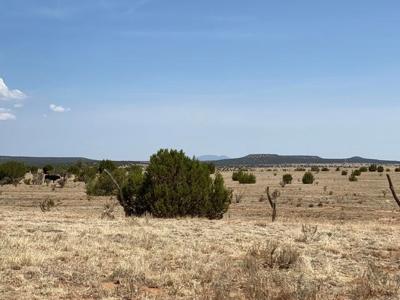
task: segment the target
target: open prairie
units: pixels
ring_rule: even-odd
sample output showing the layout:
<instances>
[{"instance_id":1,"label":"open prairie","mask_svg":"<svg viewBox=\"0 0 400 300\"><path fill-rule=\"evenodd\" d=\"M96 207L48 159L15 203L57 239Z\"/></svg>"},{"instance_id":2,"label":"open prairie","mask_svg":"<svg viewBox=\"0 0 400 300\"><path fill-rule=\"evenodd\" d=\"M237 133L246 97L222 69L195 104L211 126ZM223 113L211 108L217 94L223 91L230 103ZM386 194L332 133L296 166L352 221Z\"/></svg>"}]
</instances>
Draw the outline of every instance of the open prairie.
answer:
<instances>
[{"instance_id":1,"label":"open prairie","mask_svg":"<svg viewBox=\"0 0 400 300\"><path fill-rule=\"evenodd\" d=\"M150 217L126 218L118 205L113 213L116 218L101 218L105 204L116 201L107 197L86 197L84 183L69 181L64 188L21 184L16 187L10 185L0 186L0 299L400 299L400 211L393 199L384 173L363 173L357 182L351 182L334 168L315 174L316 180L313 185L304 185L301 181L304 172L297 172L292 169L285 170L254 169L257 184L241 185L231 180L232 171L222 171L226 184L234 190L232 204L222 220L190 219L158 219ZM277 220L271 223L271 209L264 193L267 186L280 192L277 202ZM47 212L42 212L38 205L47 198L62 202ZM283 187L279 184L284 173L293 174L293 182ZM400 174L390 169L395 188L400 192Z\"/></svg>"}]
</instances>

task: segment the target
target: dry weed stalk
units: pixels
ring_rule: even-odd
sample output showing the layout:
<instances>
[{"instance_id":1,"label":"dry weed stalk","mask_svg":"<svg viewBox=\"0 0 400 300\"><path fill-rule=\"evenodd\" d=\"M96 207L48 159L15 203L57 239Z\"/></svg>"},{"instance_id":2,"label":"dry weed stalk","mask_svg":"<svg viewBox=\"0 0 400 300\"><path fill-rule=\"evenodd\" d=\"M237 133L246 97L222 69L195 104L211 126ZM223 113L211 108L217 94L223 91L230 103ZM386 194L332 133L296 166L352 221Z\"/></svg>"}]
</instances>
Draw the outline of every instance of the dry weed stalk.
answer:
<instances>
[{"instance_id":1,"label":"dry weed stalk","mask_svg":"<svg viewBox=\"0 0 400 300\"><path fill-rule=\"evenodd\" d=\"M114 219L115 219L114 212L115 208L117 204L114 200L113 202L113 197L111 197L109 201L106 203L104 205L103 211L101 215L101 219L102 219L106 218L111 220Z\"/></svg>"},{"instance_id":2,"label":"dry weed stalk","mask_svg":"<svg viewBox=\"0 0 400 300\"><path fill-rule=\"evenodd\" d=\"M296 241L301 242L307 243L313 241L318 240L318 239L320 235L317 234L318 228L318 227L316 224L315 226L311 225L302 224L302 230L301 228L302 236L296 239Z\"/></svg>"},{"instance_id":3,"label":"dry weed stalk","mask_svg":"<svg viewBox=\"0 0 400 300\"><path fill-rule=\"evenodd\" d=\"M240 190L234 194L235 199L235 203L239 203L241 202L243 197L244 197L244 191L242 190Z\"/></svg>"}]
</instances>

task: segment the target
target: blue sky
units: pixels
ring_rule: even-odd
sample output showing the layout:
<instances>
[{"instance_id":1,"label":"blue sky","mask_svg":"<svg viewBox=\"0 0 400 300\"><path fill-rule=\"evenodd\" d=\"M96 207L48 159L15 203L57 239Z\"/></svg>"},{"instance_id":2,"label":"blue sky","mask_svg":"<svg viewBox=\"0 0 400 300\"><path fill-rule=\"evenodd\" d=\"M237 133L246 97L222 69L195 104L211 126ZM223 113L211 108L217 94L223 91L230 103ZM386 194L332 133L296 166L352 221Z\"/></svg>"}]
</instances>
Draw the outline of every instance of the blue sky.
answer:
<instances>
[{"instance_id":1,"label":"blue sky","mask_svg":"<svg viewBox=\"0 0 400 300\"><path fill-rule=\"evenodd\" d=\"M0 115L0 155L63 156L84 156L94 158L145 159L160 148L183 148L189 155L220 154L236 157L253 153L306 154L328 157L347 157L358 155L377 158L400 159L400 136L398 132L400 119L400 1L309 1L305 1L159 0L58 0L36 1L0 0Z\"/></svg>"}]
</instances>

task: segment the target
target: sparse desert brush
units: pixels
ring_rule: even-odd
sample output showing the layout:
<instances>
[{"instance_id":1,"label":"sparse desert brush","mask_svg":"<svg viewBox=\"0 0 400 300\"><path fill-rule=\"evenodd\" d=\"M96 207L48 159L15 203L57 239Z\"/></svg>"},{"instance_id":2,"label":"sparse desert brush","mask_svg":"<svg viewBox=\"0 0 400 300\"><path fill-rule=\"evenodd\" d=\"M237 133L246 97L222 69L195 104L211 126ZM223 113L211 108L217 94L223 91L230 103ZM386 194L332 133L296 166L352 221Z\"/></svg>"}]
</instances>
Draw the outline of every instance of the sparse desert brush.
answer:
<instances>
[{"instance_id":1,"label":"sparse desert brush","mask_svg":"<svg viewBox=\"0 0 400 300\"><path fill-rule=\"evenodd\" d=\"M349 181L351 182L355 182L358 181L357 175L358 177L358 175L353 171L349 177Z\"/></svg>"},{"instance_id":2,"label":"sparse desert brush","mask_svg":"<svg viewBox=\"0 0 400 300\"><path fill-rule=\"evenodd\" d=\"M376 172L377 170L377 165L375 164L371 164L368 169L370 173L371 172Z\"/></svg>"},{"instance_id":3,"label":"sparse desert brush","mask_svg":"<svg viewBox=\"0 0 400 300\"><path fill-rule=\"evenodd\" d=\"M310 172L306 172L303 176L302 180L303 184L312 184L314 181L314 175Z\"/></svg>"},{"instance_id":4,"label":"sparse desert brush","mask_svg":"<svg viewBox=\"0 0 400 300\"><path fill-rule=\"evenodd\" d=\"M328 172L330 169L327 167L323 167L321 170L321 171L326 172Z\"/></svg>"},{"instance_id":5,"label":"sparse desert brush","mask_svg":"<svg viewBox=\"0 0 400 300\"><path fill-rule=\"evenodd\" d=\"M395 170L395 172L400 172L400 167L396 167Z\"/></svg>"},{"instance_id":6,"label":"sparse desert brush","mask_svg":"<svg viewBox=\"0 0 400 300\"><path fill-rule=\"evenodd\" d=\"M293 178L291 174L285 174L284 176L283 174L282 181L283 183L287 184L291 184L293 179Z\"/></svg>"},{"instance_id":7,"label":"sparse desert brush","mask_svg":"<svg viewBox=\"0 0 400 300\"><path fill-rule=\"evenodd\" d=\"M316 172L316 173L320 172L320 168L317 166L312 166L311 169L312 172Z\"/></svg>"},{"instance_id":8,"label":"sparse desert brush","mask_svg":"<svg viewBox=\"0 0 400 300\"><path fill-rule=\"evenodd\" d=\"M378 172L381 173L385 171L383 170L385 170L383 166L378 166L377 169Z\"/></svg>"},{"instance_id":9,"label":"sparse desert brush","mask_svg":"<svg viewBox=\"0 0 400 300\"><path fill-rule=\"evenodd\" d=\"M296 241L301 242L307 243L309 242L316 241L319 237L318 233L317 235L318 227L317 225L310 225L302 224L301 233L302 233L301 236L296 239Z\"/></svg>"},{"instance_id":10,"label":"sparse desert brush","mask_svg":"<svg viewBox=\"0 0 400 300\"><path fill-rule=\"evenodd\" d=\"M374 262L369 262L363 274L354 280L352 289L350 290L350 294L352 299L397 299L400 295L400 276L397 272L397 275L393 275L378 266Z\"/></svg>"},{"instance_id":11,"label":"sparse desert brush","mask_svg":"<svg viewBox=\"0 0 400 300\"><path fill-rule=\"evenodd\" d=\"M302 172L306 171L306 169L302 167L298 167L293 170L295 171Z\"/></svg>"},{"instance_id":12,"label":"sparse desert brush","mask_svg":"<svg viewBox=\"0 0 400 300\"><path fill-rule=\"evenodd\" d=\"M228 208L233 194L225 187L223 178L220 174L216 174L214 179L211 178L207 165L186 156L183 151L170 150L162 149L150 158L150 162L144 174L143 183L137 188L132 188L129 182L123 186L122 191L123 199L119 198L121 204L123 205L126 215L141 215L149 213L157 217L168 218L186 216L191 216L206 217L212 219L217 219L221 218Z\"/></svg>"},{"instance_id":13,"label":"sparse desert brush","mask_svg":"<svg viewBox=\"0 0 400 300\"><path fill-rule=\"evenodd\" d=\"M361 176L361 172L362 173L359 169L356 169L352 171L352 175L357 176Z\"/></svg>"},{"instance_id":14,"label":"sparse desert brush","mask_svg":"<svg viewBox=\"0 0 400 300\"><path fill-rule=\"evenodd\" d=\"M279 242L275 240L268 240L265 242L256 244L248 251L247 255L247 259L256 259L255 263L264 268L279 269L288 269L294 267L298 262L300 255L300 253L293 245Z\"/></svg>"},{"instance_id":15,"label":"sparse desert brush","mask_svg":"<svg viewBox=\"0 0 400 300\"><path fill-rule=\"evenodd\" d=\"M0 165L0 184L12 184L16 185L22 180L25 175L27 171L27 167L22 163L14 161L10 161Z\"/></svg>"},{"instance_id":16,"label":"sparse desert brush","mask_svg":"<svg viewBox=\"0 0 400 300\"><path fill-rule=\"evenodd\" d=\"M342 170L341 175L343 176L347 176L348 175L348 171L346 170Z\"/></svg>"},{"instance_id":17,"label":"sparse desert brush","mask_svg":"<svg viewBox=\"0 0 400 300\"><path fill-rule=\"evenodd\" d=\"M46 212L51 210L53 208L62 204L62 202L60 200L56 201L52 198L46 198L46 199L41 202L40 202L39 206L42 212Z\"/></svg>"}]
</instances>

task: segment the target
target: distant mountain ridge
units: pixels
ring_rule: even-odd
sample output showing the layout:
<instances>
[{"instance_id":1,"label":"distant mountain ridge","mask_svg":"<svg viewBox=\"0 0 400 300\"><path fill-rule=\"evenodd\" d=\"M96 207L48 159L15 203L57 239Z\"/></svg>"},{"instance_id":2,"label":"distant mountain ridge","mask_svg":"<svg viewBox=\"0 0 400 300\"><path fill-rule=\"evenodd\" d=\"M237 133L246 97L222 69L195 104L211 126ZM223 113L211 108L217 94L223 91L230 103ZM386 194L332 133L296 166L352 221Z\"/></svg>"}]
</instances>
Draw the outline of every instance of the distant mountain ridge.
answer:
<instances>
[{"instance_id":1,"label":"distant mountain ridge","mask_svg":"<svg viewBox=\"0 0 400 300\"><path fill-rule=\"evenodd\" d=\"M259 154L252 154L238 158L225 158L225 156L207 155L199 156L198 159L202 161L212 161L217 166L230 166L234 167L243 166L253 167L262 166L285 165L333 164L396 164L400 165L400 161L390 160L382 160L363 158L358 156L342 159L336 159L322 158L318 156L296 155ZM0 156L0 164L9 161L17 161L22 162L28 165L41 167L47 164L56 165L66 165L81 162L92 164L99 162L100 161L83 157L39 157L17 156ZM147 164L149 161L130 161L114 161L117 165L132 164Z\"/></svg>"},{"instance_id":2,"label":"distant mountain ridge","mask_svg":"<svg viewBox=\"0 0 400 300\"><path fill-rule=\"evenodd\" d=\"M96 160L83 157L40 157L18 156L0 156L0 164L9 161L15 161L22 162L28 165L33 166L41 167L47 164L54 165L68 165L78 163L76 162L81 162L89 164L95 164L101 160ZM143 164L148 162L140 161L114 161L117 165L132 164Z\"/></svg>"},{"instance_id":3,"label":"distant mountain ridge","mask_svg":"<svg viewBox=\"0 0 400 300\"><path fill-rule=\"evenodd\" d=\"M296 155L288 155L266 154L252 154L239 158L218 160L213 163L218 166L248 166L252 167L261 166L283 165L287 165L304 164L306 165L311 164L400 164L400 161L388 160L381 160L364 158L357 156L349 158L341 159L336 159L322 158L318 156Z\"/></svg>"}]
</instances>

